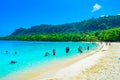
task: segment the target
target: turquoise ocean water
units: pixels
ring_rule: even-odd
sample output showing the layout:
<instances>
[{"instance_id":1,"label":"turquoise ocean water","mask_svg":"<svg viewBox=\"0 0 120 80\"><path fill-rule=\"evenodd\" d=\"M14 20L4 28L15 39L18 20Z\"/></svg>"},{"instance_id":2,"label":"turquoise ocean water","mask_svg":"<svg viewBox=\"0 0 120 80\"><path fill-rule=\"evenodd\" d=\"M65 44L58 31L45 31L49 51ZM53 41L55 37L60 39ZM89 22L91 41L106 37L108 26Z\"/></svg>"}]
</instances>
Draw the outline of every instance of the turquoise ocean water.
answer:
<instances>
[{"instance_id":1,"label":"turquoise ocean water","mask_svg":"<svg viewBox=\"0 0 120 80\"><path fill-rule=\"evenodd\" d=\"M81 54L78 51L78 47L81 46L83 50L83 52L86 52L87 50L87 48L89 45L91 50L96 48L98 46L95 44L83 42L44 42L22 41L0 41L0 78L4 77L8 75L17 71L19 71L25 68L30 67L37 65L41 65L45 64L54 60L54 58L57 60L59 60L65 58L70 58L71 56ZM66 55L65 48L68 46L70 48L70 52L67 54ZM52 50L55 49L56 51L56 55L54 56L52 54ZM10 60L11 62L12 60L18 62L14 64L10 64ZM47 51L48 53L49 51L50 55L45 57L46 56L44 56ZM6 49L8 52L8 54L6 54ZM15 52L16 50L17 54L15 56Z\"/></svg>"}]
</instances>

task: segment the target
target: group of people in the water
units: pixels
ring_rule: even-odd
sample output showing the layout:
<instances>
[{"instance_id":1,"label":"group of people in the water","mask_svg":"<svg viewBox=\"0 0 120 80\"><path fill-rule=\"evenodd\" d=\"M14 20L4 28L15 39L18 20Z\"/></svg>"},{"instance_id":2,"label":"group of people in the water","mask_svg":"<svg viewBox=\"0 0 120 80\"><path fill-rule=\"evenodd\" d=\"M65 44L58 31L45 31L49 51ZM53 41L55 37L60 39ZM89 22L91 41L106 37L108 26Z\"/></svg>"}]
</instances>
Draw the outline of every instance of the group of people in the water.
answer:
<instances>
[{"instance_id":1,"label":"group of people in the water","mask_svg":"<svg viewBox=\"0 0 120 80\"><path fill-rule=\"evenodd\" d=\"M10 61L10 64L15 64L16 62L17 61L12 61L14 60ZM6 50L6 54L9 54L8 50ZM16 55L17 53L15 50L14 54Z\"/></svg>"},{"instance_id":2,"label":"group of people in the water","mask_svg":"<svg viewBox=\"0 0 120 80\"><path fill-rule=\"evenodd\" d=\"M82 47L80 45L78 48L78 52L83 53ZM69 53L70 52L70 48L68 47L66 47L65 50L66 53ZM56 54L56 49L53 49L52 51L52 55L55 56ZM49 56L51 54L48 52L46 52L44 56ZM14 60L10 61L10 64L15 64L16 62L17 61L12 61ZM6 50L6 54L9 54L8 50ZM88 50L91 48L88 46L87 49ZM15 51L14 54L15 55L18 53Z\"/></svg>"},{"instance_id":3,"label":"group of people in the water","mask_svg":"<svg viewBox=\"0 0 120 80\"><path fill-rule=\"evenodd\" d=\"M80 45L78 48L78 52L83 53L82 47ZM70 49L69 47L66 47L65 50L66 53L69 53ZM54 49L53 48L52 52L55 57L56 54L56 50ZM46 51L45 56L49 56L50 54L51 53L47 52ZM90 46L87 46L87 51L91 50L90 49Z\"/></svg>"},{"instance_id":4,"label":"group of people in the water","mask_svg":"<svg viewBox=\"0 0 120 80\"><path fill-rule=\"evenodd\" d=\"M7 55L9 53L7 49L6 52ZM17 53L15 50L14 54L16 55Z\"/></svg>"},{"instance_id":5,"label":"group of people in the water","mask_svg":"<svg viewBox=\"0 0 120 80\"><path fill-rule=\"evenodd\" d=\"M83 53L83 50L81 46L78 47L78 52ZM66 47L65 52L68 53L69 53L70 49L69 47ZM56 54L56 50L54 48L53 51L52 50L54 57ZM47 52L46 51L45 56L49 56L51 54ZM105 44L110 46L111 44L111 42L105 42L107 43ZM88 52L90 50L90 46L88 44L87 49ZM93 41L92 44L95 44ZM101 43L102 45L102 42Z\"/></svg>"},{"instance_id":6,"label":"group of people in the water","mask_svg":"<svg viewBox=\"0 0 120 80\"><path fill-rule=\"evenodd\" d=\"M78 52L81 53L83 53L83 49L80 45L78 48ZM70 48L68 47L66 47L65 50L66 53L69 53L70 52ZM52 51L52 55L55 56L56 54L56 49L53 49ZM10 64L15 64L17 62L12 60L11 59ZM46 52L44 56L49 56L51 54L48 52ZM111 45L111 43L110 42L106 42L106 45ZM87 51L91 50L90 49L90 46L87 46ZM9 54L9 52L10 51L6 50L6 54ZM18 53L15 51L14 54L15 55ZM92 44L94 44L93 42ZM102 45L102 42L101 43Z\"/></svg>"},{"instance_id":7,"label":"group of people in the water","mask_svg":"<svg viewBox=\"0 0 120 80\"><path fill-rule=\"evenodd\" d=\"M54 49L52 50L54 57L56 54L56 50ZM45 56L49 56L50 54L51 53L47 52L46 51Z\"/></svg>"}]
</instances>

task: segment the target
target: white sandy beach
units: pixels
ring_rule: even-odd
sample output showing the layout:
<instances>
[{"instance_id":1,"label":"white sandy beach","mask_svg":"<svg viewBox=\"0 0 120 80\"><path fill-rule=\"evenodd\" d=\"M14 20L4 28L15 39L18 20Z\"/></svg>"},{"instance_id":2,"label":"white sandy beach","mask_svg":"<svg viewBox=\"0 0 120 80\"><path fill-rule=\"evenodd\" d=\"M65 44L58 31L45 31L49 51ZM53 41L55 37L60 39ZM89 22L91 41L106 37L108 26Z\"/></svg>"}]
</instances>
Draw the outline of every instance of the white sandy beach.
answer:
<instances>
[{"instance_id":1,"label":"white sandy beach","mask_svg":"<svg viewBox=\"0 0 120 80\"><path fill-rule=\"evenodd\" d=\"M81 55L76 57L70 58L72 59L67 59L63 61L58 62L58 63L51 66L47 67L43 70L42 71L39 69L39 65L37 68L33 69L28 72L23 72L23 73L10 76L9 75L7 79L0 79L3 80L120 80L120 60L117 59L120 57L120 43L112 43L112 45L110 46L102 45L101 44L99 48L86 54Z\"/></svg>"},{"instance_id":2,"label":"white sandy beach","mask_svg":"<svg viewBox=\"0 0 120 80\"><path fill-rule=\"evenodd\" d=\"M90 52L93 54L89 56L88 54L88 57L86 57L74 63L69 66L67 66L58 70L54 71L51 71L40 76L34 79L31 80L47 80L56 79L54 80L58 79L63 80L67 80L71 79L69 78L77 75L78 74L80 74L78 73L96 64L101 57L105 56L105 53L104 55L102 51L106 51L108 48L108 46L106 46L103 44L104 45L100 45L99 49L95 50L96 51Z\"/></svg>"},{"instance_id":3,"label":"white sandy beach","mask_svg":"<svg viewBox=\"0 0 120 80\"><path fill-rule=\"evenodd\" d=\"M120 53L119 49L120 47L120 43L112 43L112 46L105 46L100 50L94 54L90 56L88 56L88 57L73 64L69 66L59 70L58 71L45 74L44 75L39 77L35 79L32 80L120 80L120 60L117 59L120 57Z\"/></svg>"}]
</instances>

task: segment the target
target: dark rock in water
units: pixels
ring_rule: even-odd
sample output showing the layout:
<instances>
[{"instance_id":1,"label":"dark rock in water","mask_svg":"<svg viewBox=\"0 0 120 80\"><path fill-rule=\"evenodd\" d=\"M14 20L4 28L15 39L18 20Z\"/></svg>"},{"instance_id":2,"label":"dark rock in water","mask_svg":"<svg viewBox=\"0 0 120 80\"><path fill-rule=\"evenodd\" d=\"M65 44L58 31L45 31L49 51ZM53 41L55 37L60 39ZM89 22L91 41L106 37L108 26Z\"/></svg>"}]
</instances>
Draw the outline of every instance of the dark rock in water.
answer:
<instances>
[{"instance_id":1,"label":"dark rock in water","mask_svg":"<svg viewBox=\"0 0 120 80\"><path fill-rule=\"evenodd\" d=\"M16 63L16 61L12 61L9 63L14 64Z\"/></svg>"}]
</instances>

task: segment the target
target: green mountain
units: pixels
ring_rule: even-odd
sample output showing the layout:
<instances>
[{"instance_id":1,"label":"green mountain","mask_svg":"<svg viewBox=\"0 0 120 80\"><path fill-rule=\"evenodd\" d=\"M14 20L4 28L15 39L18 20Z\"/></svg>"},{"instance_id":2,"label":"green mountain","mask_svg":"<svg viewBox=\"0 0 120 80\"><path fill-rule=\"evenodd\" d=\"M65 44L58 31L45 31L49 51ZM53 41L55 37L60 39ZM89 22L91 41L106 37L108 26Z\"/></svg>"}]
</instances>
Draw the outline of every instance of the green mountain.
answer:
<instances>
[{"instance_id":1,"label":"green mountain","mask_svg":"<svg viewBox=\"0 0 120 80\"><path fill-rule=\"evenodd\" d=\"M34 41L120 41L120 15L115 15L117 16L112 16L104 17L94 18L87 20L86 20L79 22L66 24L60 25L47 25L43 24L39 26L34 26L28 29L22 28L16 29L11 35L4 37L0 37L0 40L17 40Z\"/></svg>"},{"instance_id":2,"label":"green mountain","mask_svg":"<svg viewBox=\"0 0 120 80\"><path fill-rule=\"evenodd\" d=\"M98 30L105 30L113 28L120 26L120 15L115 15L117 16L110 16L104 17L94 18L87 20L86 20L79 22L65 24L59 25L48 25L44 24L35 26L32 27L27 29L23 28L16 29L11 35L21 35L36 34L45 34L60 33L79 33L90 32Z\"/></svg>"}]
</instances>

